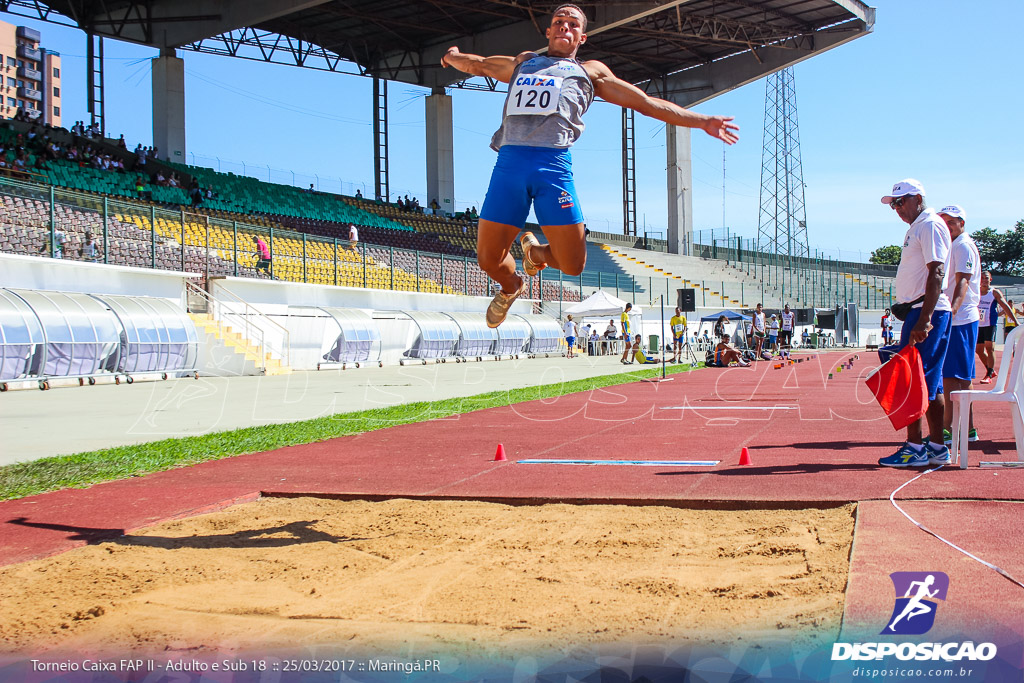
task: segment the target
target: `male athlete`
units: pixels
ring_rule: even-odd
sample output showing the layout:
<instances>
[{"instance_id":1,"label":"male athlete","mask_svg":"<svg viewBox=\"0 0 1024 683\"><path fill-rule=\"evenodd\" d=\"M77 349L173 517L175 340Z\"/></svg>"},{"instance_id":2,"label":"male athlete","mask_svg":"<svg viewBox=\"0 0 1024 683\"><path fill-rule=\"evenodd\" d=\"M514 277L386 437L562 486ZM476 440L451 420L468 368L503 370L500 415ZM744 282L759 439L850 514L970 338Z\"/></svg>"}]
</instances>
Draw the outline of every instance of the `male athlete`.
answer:
<instances>
[{"instance_id":1,"label":"male athlete","mask_svg":"<svg viewBox=\"0 0 1024 683\"><path fill-rule=\"evenodd\" d=\"M673 338L673 357L667 362L681 362L683 349L687 330L687 320L680 307L675 307L675 314L670 320L670 326Z\"/></svg>"},{"instance_id":2,"label":"male athlete","mask_svg":"<svg viewBox=\"0 0 1024 683\"><path fill-rule=\"evenodd\" d=\"M1003 310L1005 314L1016 322L1016 314L1006 301L1000 289L991 287L992 275L990 271L983 271L980 282L980 297L978 306L979 314L979 325L976 348L977 356L986 369L986 375L980 380L980 384L989 384L996 378L994 344L999 308Z\"/></svg>"},{"instance_id":3,"label":"male athlete","mask_svg":"<svg viewBox=\"0 0 1024 683\"><path fill-rule=\"evenodd\" d=\"M549 41L546 55L526 51L515 57L466 55L453 45L441 59L441 64L473 75L489 77L510 84L500 127L491 140L491 147L499 153L478 223L478 264L501 287L486 312L487 324L493 328L502 324L513 301L525 291L527 282L516 274L516 262L509 252L526 220L532 202L549 244L541 244L530 231L519 238L524 252L523 269L529 277L549 265L569 275L580 275L586 260L583 214L573 181L569 149L584 130L583 116L596 96L672 125L701 129L731 145L738 140L738 128L729 117L701 115L660 99L650 97L638 88L616 77L606 65L594 60L581 63L576 60L577 51L586 40L586 16L578 6L568 4L557 7L545 35Z\"/></svg>"}]
</instances>

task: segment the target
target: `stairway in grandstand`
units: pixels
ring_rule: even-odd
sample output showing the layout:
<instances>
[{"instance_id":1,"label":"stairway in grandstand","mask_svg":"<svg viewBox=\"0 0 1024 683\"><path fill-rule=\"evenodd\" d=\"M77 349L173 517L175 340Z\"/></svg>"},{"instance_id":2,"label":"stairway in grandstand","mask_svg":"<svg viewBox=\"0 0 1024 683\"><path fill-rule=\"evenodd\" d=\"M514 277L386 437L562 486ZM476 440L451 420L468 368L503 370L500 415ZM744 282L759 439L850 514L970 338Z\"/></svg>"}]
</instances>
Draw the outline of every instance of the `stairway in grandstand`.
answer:
<instances>
[{"instance_id":1,"label":"stairway in grandstand","mask_svg":"<svg viewBox=\"0 0 1024 683\"><path fill-rule=\"evenodd\" d=\"M244 337L241 333L233 331L232 327L214 319L212 315L205 313L190 313L189 316L195 325L198 332L206 336L206 347L219 349L224 353L234 356L234 359L219 358L211 367L224 368L227 375L251 375L260 372L265 375L283 375L292 373L292 369L268 352L261 358L259 346Z\"/></svg>"},{"instance_id":2,"label":"stairway in grandstand","mask_svg":"<svg viewBox=\"0 0 1024 683\"><path fill-rule=\"evenodd\" d=\"M759 270L747 264L614 246L602 245L608 254L642 282L653 277L659 284L652 285L655 292L680 288L694 288L697 306L712 308L754 308L759 301L769 308L780 308L787 303L793 307L829 307L844 299L857 304L862 308L883 308L889 305L888 293L892 278L886 278L799 268L770 270L762 281Z\"/></svg>"}]
</instances>

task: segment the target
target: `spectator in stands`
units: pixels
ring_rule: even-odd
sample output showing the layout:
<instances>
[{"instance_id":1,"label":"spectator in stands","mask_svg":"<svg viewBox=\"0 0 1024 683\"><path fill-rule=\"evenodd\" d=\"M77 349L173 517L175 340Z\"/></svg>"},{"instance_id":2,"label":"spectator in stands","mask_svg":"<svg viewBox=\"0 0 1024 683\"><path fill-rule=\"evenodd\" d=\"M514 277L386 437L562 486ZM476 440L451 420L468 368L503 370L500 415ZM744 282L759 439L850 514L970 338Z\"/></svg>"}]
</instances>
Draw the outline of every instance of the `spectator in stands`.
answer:
<instances>
[{"instance_id":1,"label":"spectator in stands","mask_svg":"<svg viewBox=\"0 0 1024 683\"><path fill-rule=\"evenodd\" d=\"M181 186L180 179L176 172L172 172L171 177L168 179L167 183L169 187L174 187L176 188Z\"/></svg>"},{"instance_id":2,"label":"spectator in stands","mask_svg":"<svg viewBox=\"0 0 1024 683\"><path fill-rule=\"evenodd\" d=\"M140 175L136 177L135 184L135 189L137 196L141 199L152 200L152 192L147 190L146 189L144 177Z\"/></svg>"},{"instance_id":3,"label":"spectator in stands","mask_svg":"<svg viewBox=\"0 0 1024 683\"><path fill-rule=\"evenodd\" d=\"M315 194L315 192L314 183L310 183L308 190L305 191L310 194Z\"/></svg>"},{"instance_id":4,"label":"spectator in stands","mask_svg":"<svg viewBox=\"0 0 1024 683\"><path fill-rule=\"evenodd\" d=\"M193 177L188 192L191 201L191 205L194 207L201 205L204 199L202 191L197 180Z\"/></svg>"},{"instance_id":5,"label":"spectator in stands","mask_svg":"<svg viewBox=\"0 0 1024 683\"><path fill-rule=\"evenodd\" d=\"M53 232L53 242L52 247L48 236L39 251L41 253L47 252L54 258L59 259L63 259L63 254L66 242L66 237L64 232L58 227Z\"/></svg>"},{"instance_id":6,"label":"spectator in stands","mask_svg":"<svg viewBox=\"0 0 1024 683\"><path fill-rule=\"evenodd\" d=\"M478 220L479 216L477 209L474 204L474 206L472 206L469 213L469 217L474 220Z\"/></svg>"},{"instance_id":7,"label":"spectator in stands","mask_svg":"<svg viewBox=\"0 0 1024 683\"><path fill-rule=\"evenodd\" d=\"M348 237L350 246L354 251L358 249L358 230L355 224L350 224Z\"/></svg>"},{"instance_id":8,"label":"spectator in stands","mask_svg":"<svg viewBox=\"0 0 1024 683\"><path fill-rule=\"evenodd\" d=\"M256 246L255 254L257 258L256 269L264 271L267 275L273 279L278 279L272 274L271 267L271 253L267 243L254 234L252 238Z\"/></svg>"},{"instance_id":9,"label":"spectator in stands","mask_svg":"<svg viewBox=\"0 0 1024 683\"><path fill-rule=\"evenodd\" d=\"M154 180L155 184L162 187L166 186L167 182L165 177L162 172L162 170L158 170Z\"/></svg>"},{"instance_id":10,"label":"spectator in stands","mask_svg":"<svg viewBox=\"0 0 1024 683\"><path fill-rule=\"evenodd\" d=\"M100 262L100 253L97 244L93 238L93 233L89 230L85 230L85 238L79 249L80 258L85 261L92 262Z\"/></svg>"},{"instance_id":11,"label":"spectator in stands","mask_svg":"<svg viewBox=\"0 0 1024 683\"><path fill-rule=\"evenodd\" d=\"M123 134L121 134L117 142L117 145L122 149L127 150L127 146L126 141Z\"/></svg>"},{"instance_id":12,"label":"spectator in stands","mask_svg":"<svg viewBox=\"0 0 1024 683\"><path fill-rule=\"evenodd\" d=\"M356 198L361 199L363 198L363 196L361 192L361 190L357 189L355 195Z\"/></svg>"},{"instance_id":13,"label":"spectator in stands","mask_svg":"<svg viewBox=\"0 0 1024 683\"><path fill-rule=\"evenodd\" d=\"M532 276L549 265L573 277L582 273L586 259L582 212L572 176L569 148L583 130L582 116L596 97L654 117L670 125L700 128L729 144L737 141L737 126L728 118L697 114L665 100L653 98L631 84L616 77L608 67L596 60L576 62L577 51L586 40L586 15L573 4L556 8L546 32L549 42L546 55L526 51L518 56L482 56L462 53L457 46L451 46L440 60L443 67L451 66L463 72L509 83L515 75L558 77L550 80L533 78L510 86L500 127L490 144L499 153L478 228L478 260L482 269L503 286L488 308L486 321L491 328L502 324L513 301L526 291L527 282L518 275L510 250L517 238L523 249L525 275ZM541 244L530 231L519 236L532 204L542 226L559 226L545 233L551 244ZM541 110L531 101L531 96L547 100Z\"/></svg>"},{"instance_id":14,"label":"spectator in stands","mask_svg":"<svg viewBox=\"0 0 1024 683\"><path fill-rule=\"evenodd\" d=\"M720 338L720 340L714 351L713 362L713 366L722 367L728 367L732 362L736 362L740 367L750 367L751 363L744 361L740 351L730 346L728 334L723 334Z\"/></svg>"}]
</instances>

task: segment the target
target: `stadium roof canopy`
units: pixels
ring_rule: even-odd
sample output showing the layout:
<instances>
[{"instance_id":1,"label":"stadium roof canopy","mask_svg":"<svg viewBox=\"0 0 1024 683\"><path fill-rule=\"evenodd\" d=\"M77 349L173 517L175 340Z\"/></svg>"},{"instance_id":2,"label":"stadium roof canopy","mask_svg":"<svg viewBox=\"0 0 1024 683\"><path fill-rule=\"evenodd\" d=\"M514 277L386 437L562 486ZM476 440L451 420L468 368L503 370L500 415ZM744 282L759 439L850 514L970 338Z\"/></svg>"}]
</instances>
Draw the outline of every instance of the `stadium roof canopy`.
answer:
<instances>
[{"instance_id":1,"label":"stadium roof canopy","mask_svg":"<svg viewBox=\"0 0 1024 683\"><path fill-rule=\"evenodd\" d=\"M448 86L497 89L498 84L475 79L466 84L464 74L440 67L439 59L450 45L483 55L508 54L546 47L544 31L558 2L547 0L223 0L219 2L181 0L0 0L0 11L76 26L93 34L165 49L190 50L383 78L432 88ZM858 0L602 0L577 2L588 15L588 41L579 54L581 59L600 59L618 75L651 93L685 105L698 103L872 31L875 10Z\"/></svg>"}]
</instances>

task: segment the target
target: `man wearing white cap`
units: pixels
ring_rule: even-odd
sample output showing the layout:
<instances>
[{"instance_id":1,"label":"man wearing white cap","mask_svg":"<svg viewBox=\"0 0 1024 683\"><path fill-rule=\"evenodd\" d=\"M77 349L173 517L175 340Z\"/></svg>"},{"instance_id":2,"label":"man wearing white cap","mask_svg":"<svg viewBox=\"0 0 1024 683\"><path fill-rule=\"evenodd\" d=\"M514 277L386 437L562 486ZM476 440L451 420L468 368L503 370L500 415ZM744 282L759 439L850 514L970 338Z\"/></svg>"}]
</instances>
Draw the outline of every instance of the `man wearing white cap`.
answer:
<instances>
[{"instance_id":1,"label":"man wearing white cap","mask_svg":"<svg viewBox=\"0 0 1024 683\"><path fill-rule=\"evenodd\" d=\"M925 191L920 181L907 179L894 184L891 194L882 197L881 201L894 209L901 220L910 225L904 239L901 258L895 280L895 297L898 303L912 305L903 324L898 348L915 345L921 357L926 380L929 404L925 417L928 429L928 440L922 439L923 419L908 426L906 442L892 455L879 460L880 465L892 467L909 467L948 464L951 458L942 436L944 407L942 373L949 337L951 307L946 292L946 267L951 243L949 231L942 219L925 205Z\"/></svg>"},{"instance_id":2,"label":"man wearing white cap","mask_svg":"<svg viewBox=\"0 0 1024 683\"><path fill-rule=\"evenodd\" d=\"M980 266L980 254L974 241L964 230L966 216L964 211L959 205L949 205L939 210L938 215L946 223L951 239L950 255L948 261L949 283L945 293L951 303L952 320L946 356L943 367L943 385L945 404L943 439L947 446L951 443L952 404L950 397L950 391L968 390L975 375L974 353L978 334L981 271ZM969 440L978 441L977 433L974 427L972 410L970 421Z\"/></svg>"}]
</instances>

